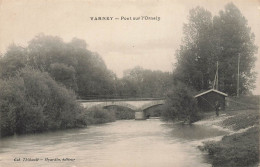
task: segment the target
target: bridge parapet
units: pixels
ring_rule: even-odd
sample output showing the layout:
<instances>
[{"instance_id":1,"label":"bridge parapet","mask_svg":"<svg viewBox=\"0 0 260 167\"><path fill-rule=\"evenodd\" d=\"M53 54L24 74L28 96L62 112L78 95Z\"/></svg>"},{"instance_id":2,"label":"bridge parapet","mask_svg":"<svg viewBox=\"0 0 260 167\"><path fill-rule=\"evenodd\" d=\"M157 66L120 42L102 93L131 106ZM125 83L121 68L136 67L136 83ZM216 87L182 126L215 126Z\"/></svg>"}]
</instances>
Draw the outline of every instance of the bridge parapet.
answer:
<instances>
[{"instance_id":1,"label":"bridge parapet","mask_svg":"<svg viewBox=\"0 0 260 167\"><path fill-rule=\"evenodd\" d=\"M115 101L113 98L111 101L105 100L107 101L79 101L83 107L89 110L90 110L97 107L102 108L109 106L120 106L128 108L135 111L136 113L136 119L145 119L145 117L144 110L151 107L159 105L163 105L165 102L165 100L163 99L159 99L139 100L141 101L133 100L135 101L125 100L127 101L119 100Z\"/></svg>"},{"instance_id":2,"label":"bridge parapet","mask_svg":"<svg viewBox=\"0 0 260 167\"><path fill-rule=\"evenodd\" d=\"M127 98L123 99L96 99L86 100L82 99L76 100L81 103L86 102L105 102L110 101L108 102L117 101L152 101L165 100L165 98Z\"/></svg>"}]
</instances>

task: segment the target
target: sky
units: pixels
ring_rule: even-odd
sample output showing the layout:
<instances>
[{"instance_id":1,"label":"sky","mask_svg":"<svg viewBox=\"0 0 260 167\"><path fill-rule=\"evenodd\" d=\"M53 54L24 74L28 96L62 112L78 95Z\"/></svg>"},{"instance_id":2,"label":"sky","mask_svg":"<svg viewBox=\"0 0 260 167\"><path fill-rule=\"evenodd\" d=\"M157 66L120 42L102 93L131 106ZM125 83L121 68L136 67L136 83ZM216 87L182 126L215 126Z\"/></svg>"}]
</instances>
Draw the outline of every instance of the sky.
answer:
<instances>
[{"instance_id":1,"label":"sky","mask_svg":"<svg viewBox=\"0 0 260 167\"><path fill-rule=\"evenodd\" d=\"M13 43L24 46L39 33L43 33L47 35L59 36L66 42L70 41L73 37L84 39L88 45L88 49L99 54L103 59L109 69L116 73L118 77L122 77L124 70L139 66L150 70L173 71L175 62L175 51L179 48L183 35L182 31L183 25L187 20L190 9L200 6L210 11L213 15L217 15L219 10L223 9L227 3L232 2L239 8L241 12L248 20L248 25L252 28L252 32L256 35L256 39L255 44L260 46L260 0L159 0L61 0L0 0L0 52L4 53L9 45ZM260 47L259 50L255 70L258 71L256 88L253 94L260 94ZM113 17L113 20L91 20L91 17ZM133 20L133 18L143 17L142 16L156 19L140 20ZM132 20L124 20L131 17Z\"/></svg>"}]
</instances>

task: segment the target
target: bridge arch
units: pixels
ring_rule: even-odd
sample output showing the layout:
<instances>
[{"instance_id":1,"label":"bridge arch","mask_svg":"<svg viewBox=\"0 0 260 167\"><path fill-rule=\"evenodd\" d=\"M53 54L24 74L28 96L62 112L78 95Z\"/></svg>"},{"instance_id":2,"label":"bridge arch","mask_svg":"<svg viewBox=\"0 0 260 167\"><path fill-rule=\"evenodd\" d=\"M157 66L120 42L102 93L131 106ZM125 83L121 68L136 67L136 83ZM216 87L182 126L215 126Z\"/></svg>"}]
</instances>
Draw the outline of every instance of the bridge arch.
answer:
<instances>
[{"instance_id":1,"label":"bridge arch","mask_svg":"<svg viewBox=\"0 0 260 167\"><path fill-rule=\"evenodd\" d=\"M136 111L138 108L130 104L124 102L118 101L111 101L107 102L104 102L94 105L87 109L90 110L97 107L100 108L102 108L112 106L120 106L128 108L134 111Z\"/></svg>"},{"instance_id":2,"label":"bridge arch","mask_svg":"<svg viewBox=\"0 0 260 167\"><path fill-rule=\"evenodd\" d=\"M156 100L158 101L153 101L144 105L139 109L142 111L143 111L149 108L154 107L156 106L165 104L165 101L163 100Z\"/></svg>"},{"instance_id":3,"label":"bridge arch","mask_svg":"<svg viewBox=\"0 0 260 167\"><path fill-rule=\"evenodd\" d=\"M163 105L164 104L156 104L158 105L153 105L142 110L145 111L151 108Z\"/></svg>"}]
</instances>

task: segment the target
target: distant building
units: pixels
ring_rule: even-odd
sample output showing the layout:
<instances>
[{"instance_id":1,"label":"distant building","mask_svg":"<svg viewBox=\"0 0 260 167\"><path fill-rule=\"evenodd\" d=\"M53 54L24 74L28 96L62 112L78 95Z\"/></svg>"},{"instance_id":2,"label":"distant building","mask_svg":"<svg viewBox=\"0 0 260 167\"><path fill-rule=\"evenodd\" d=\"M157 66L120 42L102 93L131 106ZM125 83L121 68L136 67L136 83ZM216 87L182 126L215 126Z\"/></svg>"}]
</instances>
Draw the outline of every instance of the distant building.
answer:
<instances>
[{"instance_id":1,"label":"distant building","mask_svg":"<svg viewBox=\"0 0 260 167\"><path fill-rule=\"evenodd\" d=\"M215 106L217 100L218 101L220 105L220 110L225 110L225 97L229 96L228 95L224 93L214 89L210 89L210 90L203 92L194 96L197 100L199 109L202 111L211 111L215 110Z\"/></svg>"}]
</instances>

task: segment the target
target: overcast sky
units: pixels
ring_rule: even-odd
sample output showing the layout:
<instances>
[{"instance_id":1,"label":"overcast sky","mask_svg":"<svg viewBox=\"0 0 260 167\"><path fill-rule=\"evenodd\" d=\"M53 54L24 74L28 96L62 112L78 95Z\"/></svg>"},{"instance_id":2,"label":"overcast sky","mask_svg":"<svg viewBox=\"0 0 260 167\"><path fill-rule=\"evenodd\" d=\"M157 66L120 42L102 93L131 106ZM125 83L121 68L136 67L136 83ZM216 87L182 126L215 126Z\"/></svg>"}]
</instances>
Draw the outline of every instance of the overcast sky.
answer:
<instances>
[{"instance_id":1,"label":"overcast sky","mask_svg":"<svg viewBox=\"0 0 260 167\"><path fill-rule=\"evenodd\" d=\"M148 69L167 71L172 71L175 61L174 53L181 43L183 22L187 22L188 13L190 9L197 6L201 6L211 11L214 16L229 2L233 2L241 11L248 20L249 25L256 36L256 43L259 47L260 41L260 0L235 0L231 1L225 0L127 0L109 0L28 0L0 0L0 52L4 53L9 44L13 42L23 46L36 35L40 33L47 35L51 35L60 36L65 42L69 41L74 37L83 39L87 42L89 50L100 53L108 68L115 72L120 78L125 70L138 65ZM156 17L160 17L160 21L154 20L140 20L136 21L132 20L121 20L121 16L126 17L138 17L143 16ZM253 93L260 94L260 48L256 65L256 71L258 71L257 88ZM114 17L113 20L92 21L89 17ZM116 16L120 20L115 20Z\"/></svg>"}]
</instances>

